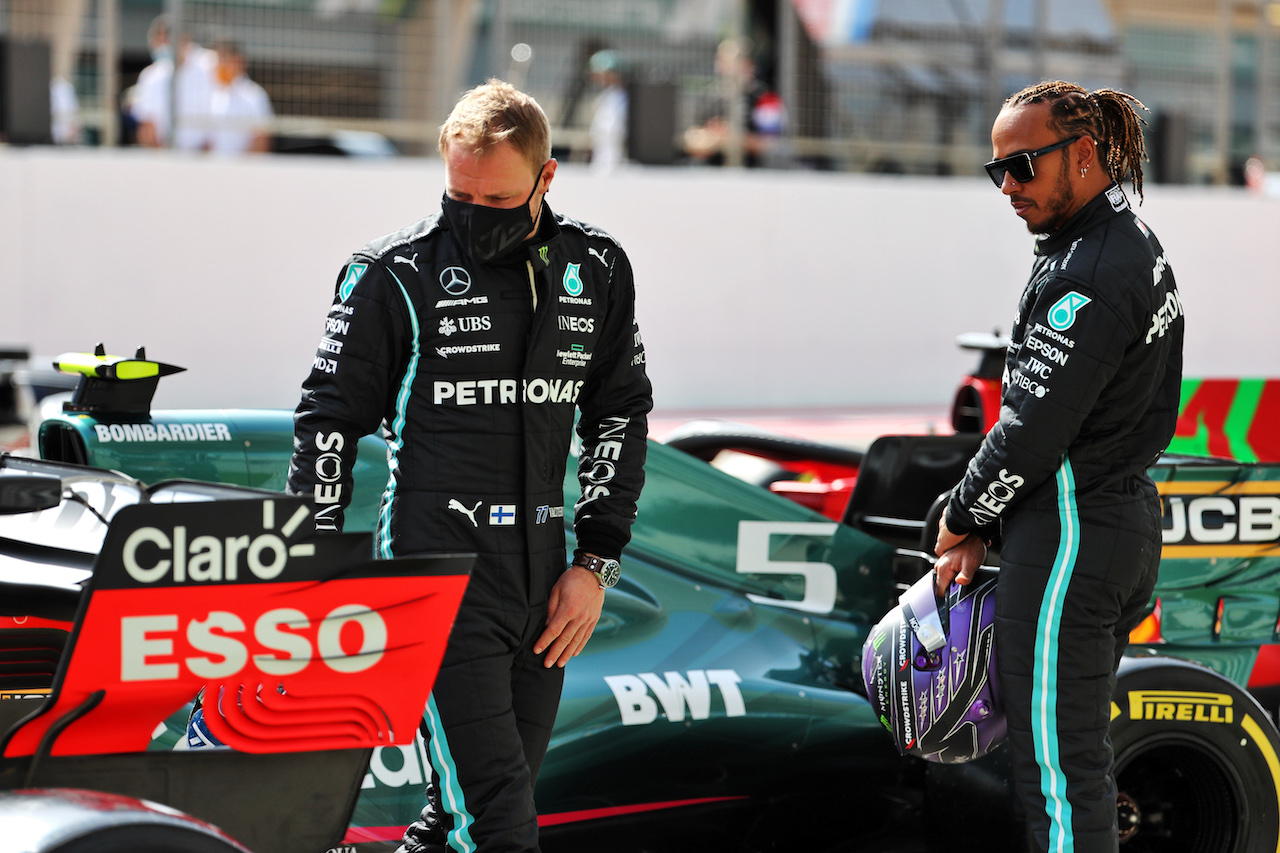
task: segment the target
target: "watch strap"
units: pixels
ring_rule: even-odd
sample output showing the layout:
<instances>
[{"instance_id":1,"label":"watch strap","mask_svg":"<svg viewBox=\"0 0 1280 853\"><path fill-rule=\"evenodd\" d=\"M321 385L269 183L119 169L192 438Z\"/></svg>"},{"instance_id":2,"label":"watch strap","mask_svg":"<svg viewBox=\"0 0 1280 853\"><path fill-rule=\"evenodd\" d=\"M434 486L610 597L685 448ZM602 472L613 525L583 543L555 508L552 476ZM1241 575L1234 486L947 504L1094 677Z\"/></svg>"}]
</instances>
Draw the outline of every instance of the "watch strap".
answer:
<instances>
[{"instance_id":1,"label":"watch strap","mask_svg":"<svg viewBox=\"0 0 1280 853\"><path fill-rule=\"evenodd\" d=\"M596 575L601 589L606 589L617 584L619 561L586 554L578 554L570 564L586 569Z\"/></svg>"}]
</instances>

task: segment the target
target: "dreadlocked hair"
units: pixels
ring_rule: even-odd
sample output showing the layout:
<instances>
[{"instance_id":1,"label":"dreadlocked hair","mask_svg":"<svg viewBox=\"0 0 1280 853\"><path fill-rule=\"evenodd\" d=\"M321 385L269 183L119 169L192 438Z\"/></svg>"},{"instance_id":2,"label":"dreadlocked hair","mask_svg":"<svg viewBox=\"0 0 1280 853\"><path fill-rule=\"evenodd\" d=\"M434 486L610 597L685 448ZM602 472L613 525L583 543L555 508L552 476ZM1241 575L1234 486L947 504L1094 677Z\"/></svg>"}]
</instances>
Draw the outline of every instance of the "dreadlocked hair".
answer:
<instances>
[{"instance_id":1,"label":"dreadlocked hair","mask_svg":"<svg viewBox=\"0 0 1280 853\"><path fill-rule=\"evenodd\" d=\"M1146 122L1135 108L1147 109L1138 99L1124 92L1106 88L1089 93L1079 85L1062 81L1046 81L1018 92L1005 101L1005 107L1043 103L1047 104L1050 111L1049 125L1064 136L1087 135L1094 139L1099 149L1107 174L1119 182L1129 177L1141 203L1143 199L1143 162L1146 156L1142 127Z\"/></svg>"}]
</instances>

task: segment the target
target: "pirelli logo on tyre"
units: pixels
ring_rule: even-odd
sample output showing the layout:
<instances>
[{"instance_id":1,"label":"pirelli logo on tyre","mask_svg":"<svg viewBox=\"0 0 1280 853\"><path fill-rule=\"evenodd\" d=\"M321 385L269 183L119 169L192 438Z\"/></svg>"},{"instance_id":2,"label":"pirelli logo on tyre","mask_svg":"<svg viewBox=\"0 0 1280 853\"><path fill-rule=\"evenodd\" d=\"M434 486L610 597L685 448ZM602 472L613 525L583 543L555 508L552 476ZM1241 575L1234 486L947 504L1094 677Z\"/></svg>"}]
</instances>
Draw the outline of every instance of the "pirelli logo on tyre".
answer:
<instances>
[{"instance_id":1,"label":"pirelli logo on tyre","mask_svg":"<svg viewBox=\"0 0 1280 853\"><path fill-rule=\"evenodd\" d=\"M1228 694L1208 692L1169 690L1135 690L1128 693L1130 719L1141 720L1230 724L1234 721L1233 697Z\"/></svg>"}]
</instances>

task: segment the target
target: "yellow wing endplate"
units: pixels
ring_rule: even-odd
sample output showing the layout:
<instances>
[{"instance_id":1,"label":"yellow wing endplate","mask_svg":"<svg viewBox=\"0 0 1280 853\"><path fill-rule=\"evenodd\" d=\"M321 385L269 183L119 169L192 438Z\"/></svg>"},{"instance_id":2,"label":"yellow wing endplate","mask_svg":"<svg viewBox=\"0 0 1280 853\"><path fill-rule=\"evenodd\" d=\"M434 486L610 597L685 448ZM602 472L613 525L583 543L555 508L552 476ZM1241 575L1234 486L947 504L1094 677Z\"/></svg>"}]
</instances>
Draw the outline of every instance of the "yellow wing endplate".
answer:
<instances>
[{"instance_id":1,"label":"yellow wing endplate","mask_svg":"<svg viewBox=\"0 0 1280 853\"><path fill-rule=\"evenodd\" d=\"M107 356L100 346L96 353L63 353L52 363L55 369L65 373L78 374L93 378L118 381L127 381L164 376L184 371L185 368L146 359L144 351L140 349L135 356Z\"/></svg>"}]
</instances>

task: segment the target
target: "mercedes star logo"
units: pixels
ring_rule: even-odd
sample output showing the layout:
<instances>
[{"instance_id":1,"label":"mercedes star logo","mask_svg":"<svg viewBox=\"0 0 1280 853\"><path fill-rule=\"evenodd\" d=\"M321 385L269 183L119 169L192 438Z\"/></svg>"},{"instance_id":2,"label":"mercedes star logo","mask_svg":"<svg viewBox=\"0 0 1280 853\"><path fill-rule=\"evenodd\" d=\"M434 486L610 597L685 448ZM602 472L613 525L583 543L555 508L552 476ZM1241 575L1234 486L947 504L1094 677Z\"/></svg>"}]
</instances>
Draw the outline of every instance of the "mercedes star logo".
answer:
<instances>
[{"instance_id":1,"label":"mercedes star logo","mask_svg":"<svg viewBox=\"0 0 1280 853\"><path fill-rule=\"evenodd\" d=\"M459 296L467 292L471 285L470 276L466 269L456 266L451 266L444 269L440 275L439 281L443 289L450 295Z\"/></svg>"}]
</instances>

